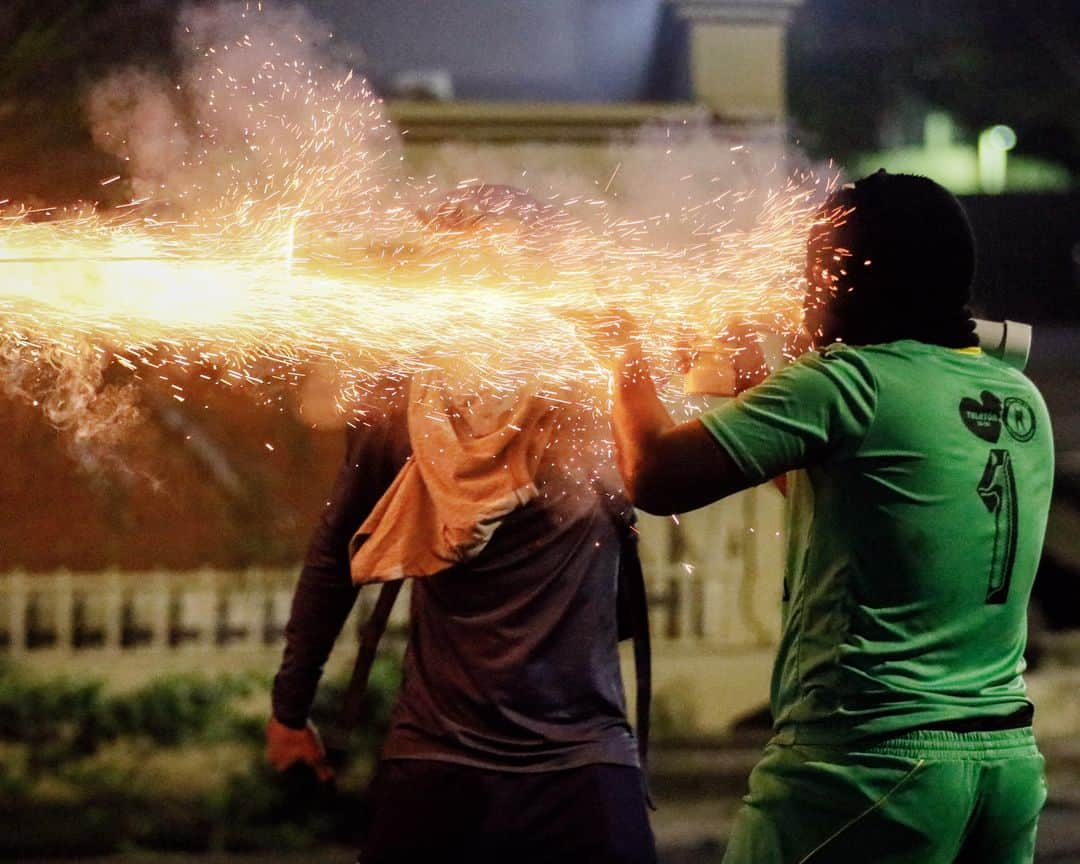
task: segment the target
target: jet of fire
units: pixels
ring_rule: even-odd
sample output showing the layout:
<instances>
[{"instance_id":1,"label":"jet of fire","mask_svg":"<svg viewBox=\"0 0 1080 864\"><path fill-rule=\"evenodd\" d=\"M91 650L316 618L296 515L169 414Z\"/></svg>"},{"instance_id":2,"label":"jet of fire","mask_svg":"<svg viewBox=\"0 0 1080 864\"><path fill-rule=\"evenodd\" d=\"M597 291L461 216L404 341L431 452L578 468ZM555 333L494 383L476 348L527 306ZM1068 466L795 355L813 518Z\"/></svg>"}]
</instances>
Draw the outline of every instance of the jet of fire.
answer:
<instances>
[{"instance_id":1,"label":"jet of fire","mask_svg":"<svg viewBox=\"0 0 1080 864\"><path fill-rule=\"evenodd\" d=\"M399 138L365 81L335 74L261 30L256 14L240 16L241 34L222 44L206 44L199 27L190 28L190 48L197 59L177 86L141 73L120 73L91 99L91 113L107 117L138 88L152 91L168 134L152 153L161 164L133 184L133 201L114 212L9 210L0 217L0 358L5 362L64 365L70 357L118 366L136 377L163 369L208 370L229 386L298 382L310 369L335 370L345 402L364 393L388 375L402 376L434 366L453 366L463 389L517 389L525 384L553 396L582 381L605 393L606 377L583 343L575 322L608 306L620 306L640 320L647 347L666 371L677 346L708 343L736 324L785 333L799 325L804 244L821 183L811 175L795 175L770 192L752 190L688 202L676 216L688 241L674 244L654 229L673 215L631 222L600 202L544 202L545 217L533 223L502 219L464 229L431 227L417 213L435 194L429 183L402 176ZM132 164L146 165L145 144L121 123L116 129L96 127L100 139ZM751 228L737 231L717 216L716 201L727 198L757 209Z\"/></svg>"}]
</instances>

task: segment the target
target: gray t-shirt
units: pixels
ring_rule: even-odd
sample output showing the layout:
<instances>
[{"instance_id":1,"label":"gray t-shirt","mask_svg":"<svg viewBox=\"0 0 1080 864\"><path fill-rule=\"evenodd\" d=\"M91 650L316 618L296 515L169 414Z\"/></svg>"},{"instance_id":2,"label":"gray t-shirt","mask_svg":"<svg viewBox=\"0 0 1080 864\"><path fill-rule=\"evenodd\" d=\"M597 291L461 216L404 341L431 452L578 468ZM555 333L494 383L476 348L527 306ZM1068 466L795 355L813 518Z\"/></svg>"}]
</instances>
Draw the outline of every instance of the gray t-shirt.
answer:
<instances>
[{"instance_id":1,"label":"gray t-shirt","mask_svg":"<svg viewBox=\"0 0 1080 864\"><path fill-rule=\"evenodd\" d=\"M635 742L628 725L617 649L615 596L622 539L613 519L594 492L548 479L540 499L508 516L475 562L413 583L410 627L402 687L383 752L384 758L429 758L504 770L553 770L600 762L637 766Z\"/></svg>"},{"instance_id":2,"label":"gray t-shirt","mask_svg":"<svg viewBox=\"0 0 1080 864\"><path fill-rule=\"evenodd\" d=\"M595 763L639 765L636 744L627 719L617 645L616 592L623 535L604 493L563 477L554 465L537 479L541 497L507 517L482 553L473 562L414 582L403 681L382 753L384 758L435 759L497 770L544 771ZM286 649L273 689L273 712L279 721L297 727L305 723L322 667L357 595L349 575L348 541L410 454L403 412L394 410L377 423L352 432L347 457L308 550L286 630Z\"/></svg>"}]
</instances>

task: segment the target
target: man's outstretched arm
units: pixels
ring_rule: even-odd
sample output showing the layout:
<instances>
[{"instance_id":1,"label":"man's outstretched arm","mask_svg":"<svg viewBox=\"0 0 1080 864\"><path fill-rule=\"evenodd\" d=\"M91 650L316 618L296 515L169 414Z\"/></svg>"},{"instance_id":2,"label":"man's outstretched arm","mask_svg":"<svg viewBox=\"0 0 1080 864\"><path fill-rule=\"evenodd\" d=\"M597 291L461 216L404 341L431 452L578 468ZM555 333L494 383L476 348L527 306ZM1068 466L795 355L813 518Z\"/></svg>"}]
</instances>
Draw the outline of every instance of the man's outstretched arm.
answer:
<instances>
[{"instance_id":1,"label":"man's outstretched arm","mask_svg":"<svg viewBox=\"0 0 1080 864\"><path fill-rule=\"evenodd\" d=\"M696 509L753 485L702 423L696 419L680 424L674 422L658 398L648 365L638 345L631 342L616 365L613 422L619 470L632 504L645 511L660 516Z\"/></svg>"},{"instance_id":2,"label":"man's outstretched arm","mask_svg":"<svg viewBox=\"0 0 1080 864\"><path fill-rule=\"evenodd\" d=\"M279 771L296 761L308 762L324 780L330 775L322 746L309 723L308 715L324 665L358 594L350 578L347 547L350 538L388 486L409 454L403 413L392 411L372 427L362 427L350 436L349 448L330 497L312 537L294 596L286 633L286 644L272 690L272 715L267 730L267 756Z\"/></svg>"}]
</instances>

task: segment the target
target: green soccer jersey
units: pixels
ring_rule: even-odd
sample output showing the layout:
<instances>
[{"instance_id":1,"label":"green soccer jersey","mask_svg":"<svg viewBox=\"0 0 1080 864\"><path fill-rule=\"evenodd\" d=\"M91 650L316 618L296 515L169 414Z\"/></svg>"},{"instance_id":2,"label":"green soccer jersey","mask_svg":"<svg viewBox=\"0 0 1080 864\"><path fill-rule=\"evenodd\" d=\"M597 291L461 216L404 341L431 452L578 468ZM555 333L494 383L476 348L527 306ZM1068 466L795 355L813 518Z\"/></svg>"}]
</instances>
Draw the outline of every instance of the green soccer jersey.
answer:
<instances>
[{"instance_id":1,"label":"green soccer jersey","mask_svg":"<svg viewBox=\"0 0 1080 864\"><path fill-rule=\"evenodd\" d=\"M912 340L865 347L834 346L808 355L700 419L749 479L758 483L795 468L789 487L789 551L785 576L782 636L771 687L778 743L847 744L866 737L894 735L947 722L1007 716L1029 708L1023 680L1027 606L1043 542L1053 475L1053 451L1048 413L1040 395L1026 376L976 349L952 350Z\"/></svg>"}]
</instances>

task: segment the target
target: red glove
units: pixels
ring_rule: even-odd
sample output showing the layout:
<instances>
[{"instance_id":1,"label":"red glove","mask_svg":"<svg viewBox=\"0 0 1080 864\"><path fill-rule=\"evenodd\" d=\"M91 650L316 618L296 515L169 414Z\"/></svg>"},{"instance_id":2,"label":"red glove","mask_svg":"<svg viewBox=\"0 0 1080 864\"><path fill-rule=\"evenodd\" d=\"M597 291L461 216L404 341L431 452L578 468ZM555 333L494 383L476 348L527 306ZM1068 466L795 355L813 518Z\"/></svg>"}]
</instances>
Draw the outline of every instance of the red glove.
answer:
<instances>
[{"instance_id":1,"label":"red glove","mask_svg":"<svg viewBox=\"0 0 1080 864\"><path fill-rule=\"evenodd\" d=\"M311 767L320 782L326 782L332 779L334 775L333 769L327 762L325 749L313 724L309 720L304 729L294 729L283 724L271 717L266 728L266 753L267 759L277 772L283 772L298 761Z\"/></svg>"}]
</instances>

